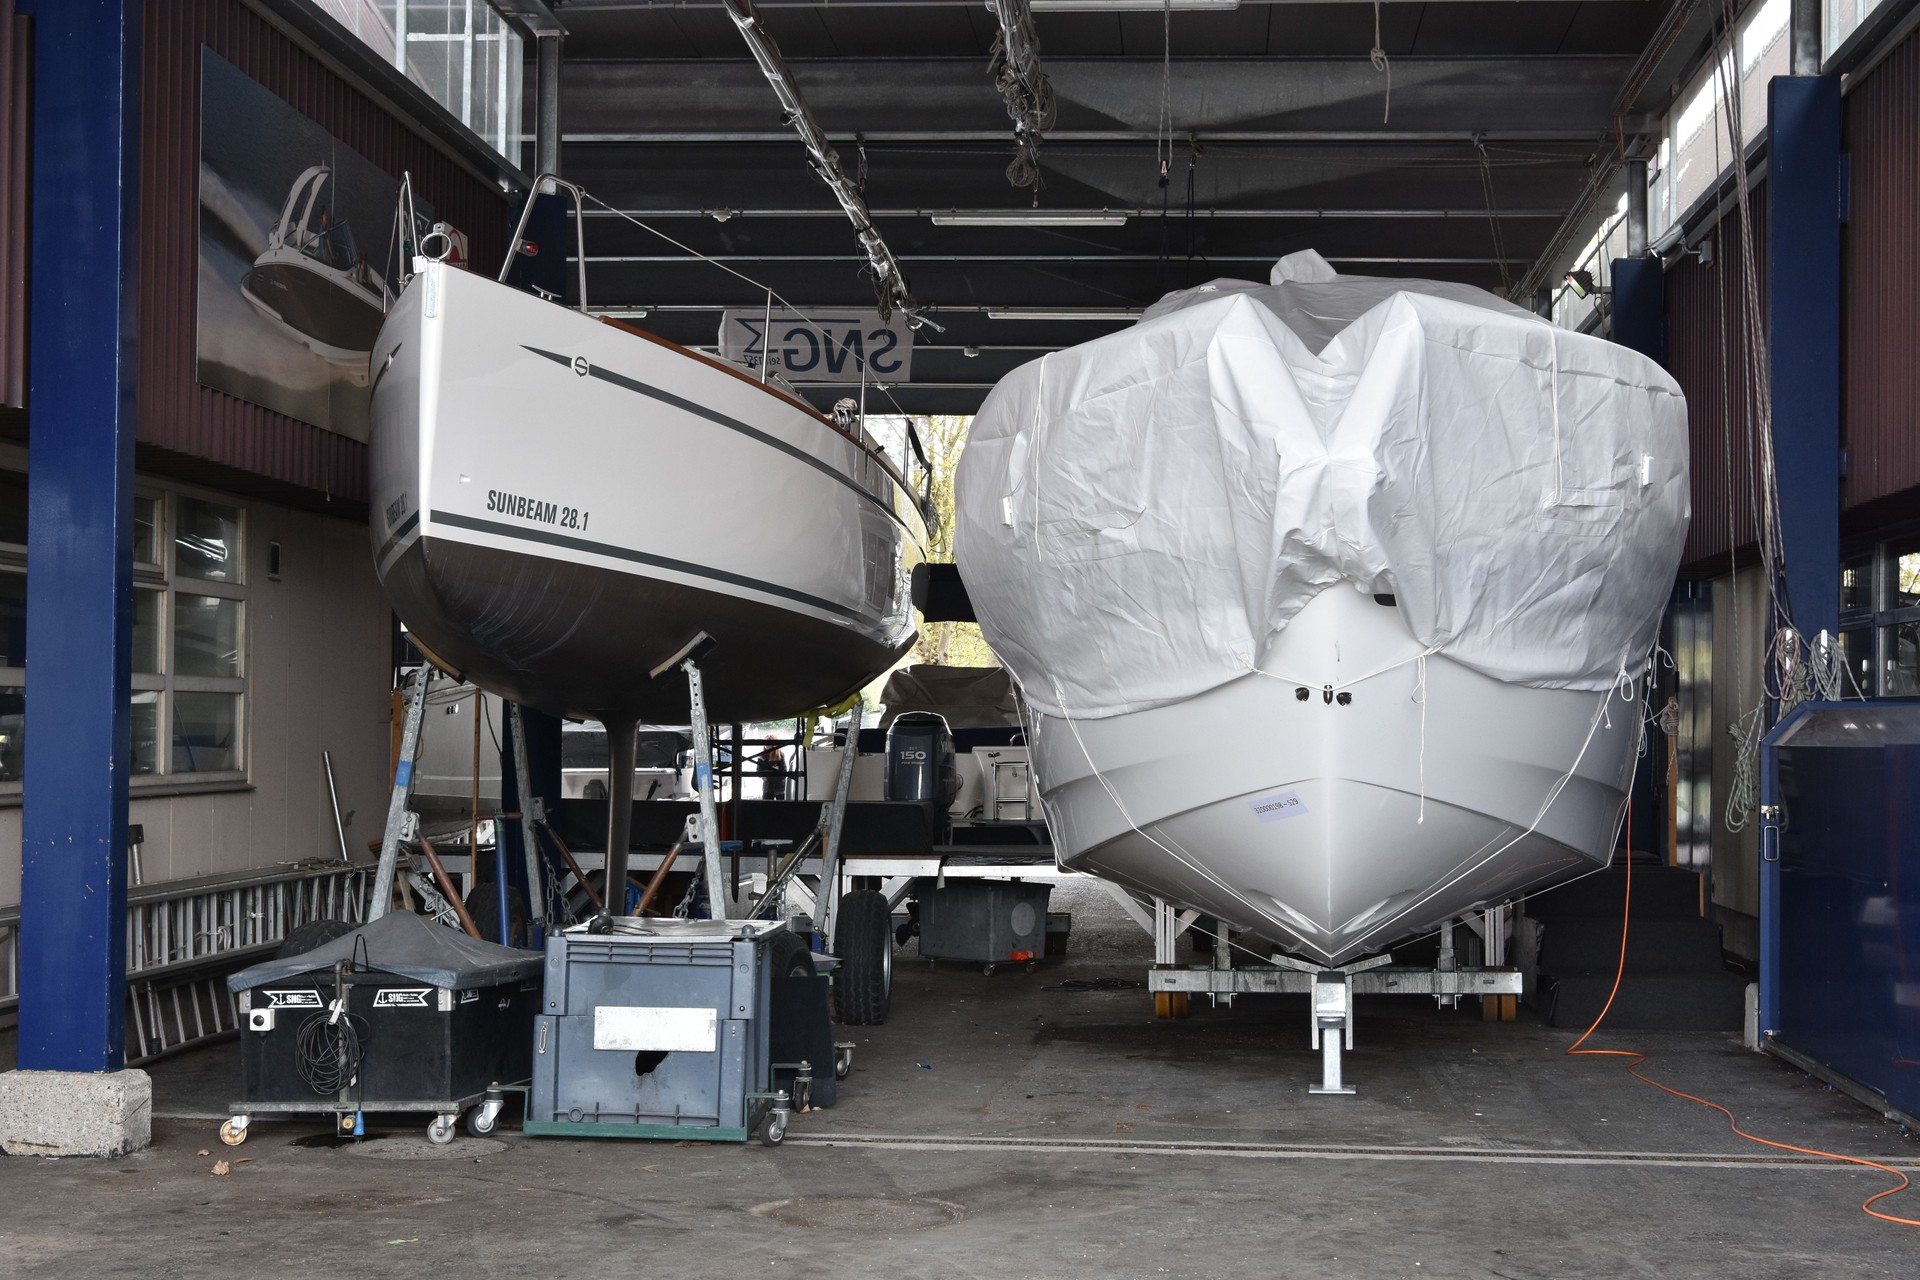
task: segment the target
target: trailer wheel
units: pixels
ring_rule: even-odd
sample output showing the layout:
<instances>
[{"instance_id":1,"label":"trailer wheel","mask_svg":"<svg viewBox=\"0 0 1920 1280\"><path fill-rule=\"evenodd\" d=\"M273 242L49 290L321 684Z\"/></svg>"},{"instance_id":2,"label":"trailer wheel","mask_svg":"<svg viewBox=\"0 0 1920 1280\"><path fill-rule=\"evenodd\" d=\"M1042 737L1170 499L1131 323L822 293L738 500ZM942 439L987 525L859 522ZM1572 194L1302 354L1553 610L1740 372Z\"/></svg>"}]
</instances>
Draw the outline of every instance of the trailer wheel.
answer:
<instances>
[{"instance_id":1,"label":"trailer wheel","mask_svg":"<svg viewBox=\"0 0 1920 1280\"><path fill-rule=\"evenodd\" d=\"M806 939L788 928L776 934L770 946L770 968L774 975L784 977L814 978L816 974L810 945Z\"/></svg>"},{"instance_id":2,"label":"trailer wheel","mask_svg":"<svg viewBox=\"0 0 1920 1280\"><path fill-rule=\"evenodd\" d=\"M840 1021L848 1025L876 1025L885 1022L890 1009L893 945L890 911L885 895L871 889L846 893L840 900L835 945L841 964L834 981L835 1008Z\"/></svg>"}]
</instances>

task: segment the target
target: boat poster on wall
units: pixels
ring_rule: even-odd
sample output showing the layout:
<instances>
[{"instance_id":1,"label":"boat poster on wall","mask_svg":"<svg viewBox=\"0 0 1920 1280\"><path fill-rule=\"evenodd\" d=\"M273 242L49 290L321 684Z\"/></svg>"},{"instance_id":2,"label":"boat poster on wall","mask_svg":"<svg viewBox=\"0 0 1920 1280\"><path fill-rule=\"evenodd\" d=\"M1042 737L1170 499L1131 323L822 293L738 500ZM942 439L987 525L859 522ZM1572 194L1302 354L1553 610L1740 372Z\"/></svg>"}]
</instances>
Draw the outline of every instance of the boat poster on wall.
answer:
<instances>
[{"instance_id":1,"label":"boat poster on wall","mask_svg":"<svg viewBox=\"0 0 1920 1280\"><path fill-rule=\"evenodd\" d=\"M364 442L369 432L367 385L369 354L385 314L398 291L405 246L432 224L432 210L415 196L417 227L411 235L397 216L399 182L230 63L203 48L198 238L197 377L201 384Z\"/></svg>"}]
</instances>

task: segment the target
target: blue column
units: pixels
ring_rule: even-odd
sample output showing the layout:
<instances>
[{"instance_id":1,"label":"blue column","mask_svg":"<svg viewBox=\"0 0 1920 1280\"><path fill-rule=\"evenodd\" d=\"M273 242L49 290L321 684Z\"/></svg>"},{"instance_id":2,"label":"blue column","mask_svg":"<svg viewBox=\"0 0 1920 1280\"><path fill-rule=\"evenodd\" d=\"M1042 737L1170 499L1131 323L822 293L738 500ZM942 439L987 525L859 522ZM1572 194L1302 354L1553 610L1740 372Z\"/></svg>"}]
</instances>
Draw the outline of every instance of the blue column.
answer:
<instances>
[{"instance_id":1,"label":"blue column","mask_svg":"<svg viewBox=\"0 0 1920 1280\"><path fill-rule=\"evenodd\" d=\"M1774 450L1776 459L1788 594L1794 626L1804 636L1837 629L1839 608L1839 527L1841 255L1841 100L1838 76L1775 77L1769 84L1769 149L1767 251L1769 357Z\"/></svg>"},{"instance_id":2,"label":"blue column","mask_svg":"<svg viewBox=\"0 0 1920 1280\"><path fill-rule=\"evenodd\" d=\"M129 747L131 516L134 415L135 230L141 0L55 0L35 6L34 31L28 579L19 1061L22 1068L88 1072L118 1070L124 1063L127 781Z\"/></svg>"},{"instance_id":3,"label":"blue column","mask_svg":"<svg viewBox=\"0 0 1920 1280\"><path fill-rule=\"evenodd\" d=\"M1666 352L1664 296L1664 270L1658 258L1614 259L1611 264L1611 340L1664 364Z\"/></svg>"}]
</instances>

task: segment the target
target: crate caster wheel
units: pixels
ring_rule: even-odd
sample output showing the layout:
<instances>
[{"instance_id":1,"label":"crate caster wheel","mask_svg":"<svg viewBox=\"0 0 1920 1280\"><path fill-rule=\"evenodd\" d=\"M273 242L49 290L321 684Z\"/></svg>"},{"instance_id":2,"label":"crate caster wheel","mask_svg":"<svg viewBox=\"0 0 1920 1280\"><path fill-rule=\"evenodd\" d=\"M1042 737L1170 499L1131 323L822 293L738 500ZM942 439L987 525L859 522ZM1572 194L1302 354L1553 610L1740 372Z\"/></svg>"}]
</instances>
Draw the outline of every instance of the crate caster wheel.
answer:
<instances>
[{"instance_id":1,"label":"crate caster wheel","mask_svg":"<svg viewBox=\"0 0 1920 1280\"><path fill-rule=\"evenodd\" d=\"M833 1072L836 1080L844 1080L850 1075L853 1063L854 1046L850 1044L839 1044L835 1046L833 1065Z\"/></svg>"},{"instance_id":2,"label":"crate caster wheel","mask_svg":"<svg viewBox=\"0 0 1920 1280\"><path fill-rule=\"evenodd\" d=\"M1038 961L1028 961L1024 967L1024 971L1030 974L1035 972L1038 967Z\"/></svg>"},{"instance_id":3,"label":"crate caster wheel","mask_svg":"<svg viewBox=\"0 0 1920 1280\"><path fill-rule=\"evenodd\" d=\"M431 1122L427 1130L427 1137L432 1144L442 1146L450 1144L455 1138L457 1117L452 1115L439 1115Z\"/></svg>"},{"instance_id":4,"label":"crate caster wheel","mask_svg":"<svg viewBox=\"0 0 1920 1280\"><path fill-rule=\"evenodd\" d=\"M222 1143L231 1147L237 1147L246 1141L250 1124L250 1116L235 1116L220 1126L219 1136Z\"/></svg>"},{"instance_id":5,"label":"crate caster wheel","mask_svg":"<svg viewBox=\"0 0 1920 1280\"><path fill-rule=\"evenodd\" d=\"M1185 1019L1189 1013L1189 997L1186 991L1162 991L1154 993L1154 1009L1156 1018L1164 1020L1171 1019Z\"/></svg>"},{"instance_id":6,"label":"crate caster wheel","mask_svg":"<svg viewBox=\"0 0 1920 1280\"><path fill-rule=\"evenodd\" d=\"M502 1103L499 1099L488 1099L472 1107L466 1115L465 1126L470 1135L479 1138L487 1137L494 1133L497 1126L497 1119Z\"/></svg>"},{"instance_id":7,"label":"crate caster wheel","mask_svg":"<svg viewBox=\"0 0 1920 1280\"><path fill-rule=\"evenodd\" d=\"M760 1138L763 1144L769 1147L779 1146L785 1138L791 1114L789 1095L783 1091L775 1095L775 1100L761 1131Z\"/></svg>"},{"instance_id":8,"label":"crate caster wheel","mask_svg":"<svg viewBox=\"0 0 1920 1280\"><path fill-rule=\"evenodd\" d=\"M991 976L998 970L998 965L993 963L988 963L983 965L982 972L984 976Z\"/></svg>"}]
</instances>

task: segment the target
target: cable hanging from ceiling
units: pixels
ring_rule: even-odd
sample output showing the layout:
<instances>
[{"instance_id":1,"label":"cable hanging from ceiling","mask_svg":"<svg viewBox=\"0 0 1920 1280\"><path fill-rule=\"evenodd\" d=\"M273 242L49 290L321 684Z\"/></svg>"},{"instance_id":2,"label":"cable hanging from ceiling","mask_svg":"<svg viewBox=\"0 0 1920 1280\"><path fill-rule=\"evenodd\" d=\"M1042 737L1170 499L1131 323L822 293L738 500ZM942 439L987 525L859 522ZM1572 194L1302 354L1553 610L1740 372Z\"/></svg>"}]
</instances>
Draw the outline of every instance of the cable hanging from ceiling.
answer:
<instances>
[{"instance_id":1,"label":"cable hanging from ceiling","mask_svg":"<svg viewBox=\"0 0 1920 1280\"><path fill-rule=\"evenodd\" d=\"M1013 123L1016 153L1006 170L1008 181L1017 188L1034 188L1036 208L1042 184L1038 149L1044 132L1053 128L1058 116L1054 89L1039 62L1040 49L1029 0L986 0L1000 27L990 52L989 70Z\"/></svg>"},{"instance_id":2,"label":"cable hanging from ceiling","mask_svg":"<svg viewBox=\"0 0 1920 1280\"><path fill-rule=\"evenodd\" d=\"M749 0L725 0L726 9L779 100L784 122L795 130L811 156L813 168L833 193L851 222L866 253L881 316L888 318L897 306L915 328L926 322L911 292L900 264L872 222L859 185L848 177L823 128L811 112L773 39L760 24Z\"/></svg>"},{"instance_id":3,"label":"cable hanging from ceiling","mask_svg":"<svg viewBox=\"0 0 1920 1280\"><path fill-rule=\"evenodd\" d=\"M1383 73L1386 78L1382 122L1384 126L1390 120L1392 76L1390 60L1384 47L1381 33L1382 25L1382 0L1373 0L1374 32L1373 45L1370 51L1370 63L1375 70Z\"/></svg>"}]
</instances>

